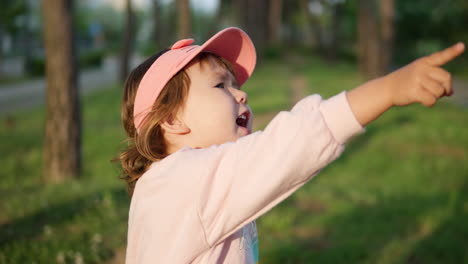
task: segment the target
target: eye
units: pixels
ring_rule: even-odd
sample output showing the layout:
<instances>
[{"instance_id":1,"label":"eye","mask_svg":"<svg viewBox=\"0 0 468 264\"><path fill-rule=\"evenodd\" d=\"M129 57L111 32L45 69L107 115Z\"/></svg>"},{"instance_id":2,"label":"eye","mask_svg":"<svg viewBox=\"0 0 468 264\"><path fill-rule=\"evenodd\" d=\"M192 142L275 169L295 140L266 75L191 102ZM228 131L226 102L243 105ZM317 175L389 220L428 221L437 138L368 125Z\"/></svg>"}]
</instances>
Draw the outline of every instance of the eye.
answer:
<instances>
[{"instance_id":1,"label":"eye","mask_svg":"<svg viewBox=\"0 0 468 264\"><path fill-rule=\"evenodd\" d=\"M224 88L225 86L226 85L222 82L220 83L219 83L214 87L219 88Z\"/></svg>"}]
</instances>

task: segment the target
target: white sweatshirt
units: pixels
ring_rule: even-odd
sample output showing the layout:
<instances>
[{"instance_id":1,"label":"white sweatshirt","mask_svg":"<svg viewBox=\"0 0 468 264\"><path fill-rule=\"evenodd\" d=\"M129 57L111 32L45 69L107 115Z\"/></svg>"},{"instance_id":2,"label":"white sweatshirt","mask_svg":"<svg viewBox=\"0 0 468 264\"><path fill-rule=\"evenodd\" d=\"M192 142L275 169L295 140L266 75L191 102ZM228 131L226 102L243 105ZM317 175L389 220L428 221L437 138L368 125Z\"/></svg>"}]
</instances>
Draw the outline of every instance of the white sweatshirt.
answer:
<instances>
[{"instance_id":1,"label":"white sweatshirt","mask_svg":"<svg viewBox=\"0 0 468 264\"><path fill-rule=\"evenodd\" d=\"M344 92L324 101L317 95L309 96L298 102L290 112L280 112L265 129L241 138L235 141L202 149L183 148L160 161L152 164L150 168L137 182L132 199L129 214L128 239L126 264L161 263L209 263L255 264L258 260L258 239L254 220L285 199L314 176L323 168L338 157L344 149L344 143L352 136L363 131L350 108Z\"/></svg>"}]
</instances>

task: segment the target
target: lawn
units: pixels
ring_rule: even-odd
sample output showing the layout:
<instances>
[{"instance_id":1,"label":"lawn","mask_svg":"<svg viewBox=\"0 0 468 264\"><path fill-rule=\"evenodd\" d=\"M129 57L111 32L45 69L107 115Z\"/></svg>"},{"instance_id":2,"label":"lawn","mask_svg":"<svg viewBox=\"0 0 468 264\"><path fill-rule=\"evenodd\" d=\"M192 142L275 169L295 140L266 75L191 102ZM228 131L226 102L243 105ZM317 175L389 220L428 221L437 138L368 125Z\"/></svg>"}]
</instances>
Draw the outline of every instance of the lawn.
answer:
<instances>
[{"instance_id":1,"label":"lawn","mask_svg":"<svg viewBox=\"0 0 468 264\"><path fill-rule=\"evenodd\" d=\"M428 109L418 105L391 110L367 128L366 133L353 139L342 156L292 196L257 221L260 247L260 263L468 263L468 109L455 105L449 100L442 100L433 108ZM14 114L8 121L4 116L0 128L0 138L2 153L0 179L0 263L100 263L110 260L117 251L125 247L127 218L129 201L124 184L118 179L119 167L111 162L121 148L124 137L119 121L120 87L113 86L83 98L83 172L81 178L56 185L45 185L41 179L41 147L43 134L44 108ZM289 64L279 60L265 60L244 88L249 94L249 101L255 113L261 115L290 108L289 87L292 76L303 76L308 84L308 93L318 93L328 97L342 90L349 90L361 82L353 65L346 63L328 64L309 56L298 63Z\"/></svg>"}]
</instances>

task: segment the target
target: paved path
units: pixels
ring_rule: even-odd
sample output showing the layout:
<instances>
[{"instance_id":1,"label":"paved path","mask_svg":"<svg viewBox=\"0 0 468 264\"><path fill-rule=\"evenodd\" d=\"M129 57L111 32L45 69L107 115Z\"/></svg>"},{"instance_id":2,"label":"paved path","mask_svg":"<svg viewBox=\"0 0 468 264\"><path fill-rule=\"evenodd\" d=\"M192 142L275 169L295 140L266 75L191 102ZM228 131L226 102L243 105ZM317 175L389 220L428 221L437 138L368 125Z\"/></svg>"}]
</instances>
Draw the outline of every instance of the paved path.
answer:
<instances>
[{"instance_id":1,"label":"paved path","mask_svg":"<svg viewBox=\"0 0 468 264\"><path fill-rule=\"evenodd\" d=\"M450 99L450 100L463 107L468 108L468 81L465 80L455 79L454 78L453 83L454 94Z\"/></svg>"},{"instance_id":2,"label":"paved path","mask_svg":"<svg viewBox=\"0 0 468 264\"><path fill-rule=\"evenodd\" d=\"M45 78L38 78L38 79L12 84L0 85L0 116L11 114L18 111L32 108L40 105L45 102ZM102 67L98 69L85 70L80 73L79 80L79 91L81 95L86 94L92 91L100 90L118 82L118 59L114 57L106 59ZM138 57L132 58L132 67L135 67L142 59Z\"/></svg>"}]
</instances>

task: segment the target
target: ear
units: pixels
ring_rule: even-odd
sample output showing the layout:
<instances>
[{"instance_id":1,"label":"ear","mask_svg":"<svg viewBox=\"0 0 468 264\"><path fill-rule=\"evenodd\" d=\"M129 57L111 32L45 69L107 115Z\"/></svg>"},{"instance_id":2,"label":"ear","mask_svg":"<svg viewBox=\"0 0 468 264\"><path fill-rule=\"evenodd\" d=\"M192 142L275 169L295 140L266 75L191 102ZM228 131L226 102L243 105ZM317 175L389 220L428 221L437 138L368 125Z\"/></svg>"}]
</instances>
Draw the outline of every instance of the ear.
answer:
<instances>
[{"instance_id":1,"label":"ear","mask_svg":"<svg viewBox=\"0 0 468 264\"><path fill-rule=\"evenodd\" d=\"M170 118L161 123L161 126L167 134L168 133L182 135L188 134L191 131L189 127L182 121L177 118Z\"/></svg>"}]
</instances>

